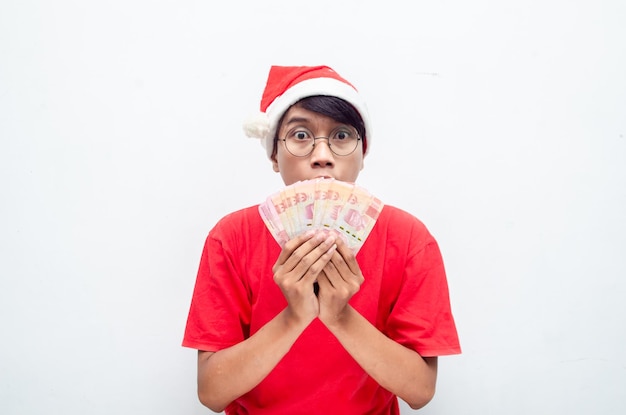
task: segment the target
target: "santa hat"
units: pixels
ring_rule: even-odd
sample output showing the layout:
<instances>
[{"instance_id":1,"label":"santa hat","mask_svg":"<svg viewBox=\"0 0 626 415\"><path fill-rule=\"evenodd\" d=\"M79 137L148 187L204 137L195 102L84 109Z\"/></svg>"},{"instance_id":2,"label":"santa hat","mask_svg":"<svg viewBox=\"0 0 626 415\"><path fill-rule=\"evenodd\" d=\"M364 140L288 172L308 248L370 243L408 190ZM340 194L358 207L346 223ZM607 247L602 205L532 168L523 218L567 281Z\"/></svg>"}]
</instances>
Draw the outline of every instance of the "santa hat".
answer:
<instances>
[{"instance_id":1,"label":"santa hat","mask_svg":"<svg viewBox=\"0 0 626 415\"><path fill-rule=\"evenodd\" d=\"M338 97L353 105L363 120L365 128L367 142L364 147L367 153L371 144L371 128L370 119L366 104L354 86L328 66L271 66L267 82L260 105L260 113L253 116L244 122L244 131L248 137L261 139L261 144L265 147L268 157L272 155L274 139L278 122L282 116L293 104L306 97L320 95Z\"/></svg>"}]
</instances>

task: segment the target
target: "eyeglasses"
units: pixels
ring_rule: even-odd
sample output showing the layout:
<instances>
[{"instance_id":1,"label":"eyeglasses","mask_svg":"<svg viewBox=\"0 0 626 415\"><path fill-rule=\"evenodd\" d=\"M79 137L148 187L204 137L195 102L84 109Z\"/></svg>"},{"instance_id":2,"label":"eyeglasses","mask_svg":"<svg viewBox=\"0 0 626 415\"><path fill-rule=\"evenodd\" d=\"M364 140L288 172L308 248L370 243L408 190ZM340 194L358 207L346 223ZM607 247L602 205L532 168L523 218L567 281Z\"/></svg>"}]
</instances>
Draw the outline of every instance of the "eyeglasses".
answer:
<instances>
[{"instance_id":1,"label":"eyeglasses","mask_svg":"<svg viewBox=\"0 0 626 415\"><path fill-rule=\"evenodd\" d=\"M285 147L290 154L297 157L305 157L311 154L314 150L315 144L315 140L322 139L326 139L330 149L336 156L345 156L349 155L355 151L361 138L355 129L346 126L342 126L332 131L328 137L315 137L311 131L303 127L296 127L290 130L286 134L284 138L278 140L285 142Z\"/></svg>"}]
</instances>

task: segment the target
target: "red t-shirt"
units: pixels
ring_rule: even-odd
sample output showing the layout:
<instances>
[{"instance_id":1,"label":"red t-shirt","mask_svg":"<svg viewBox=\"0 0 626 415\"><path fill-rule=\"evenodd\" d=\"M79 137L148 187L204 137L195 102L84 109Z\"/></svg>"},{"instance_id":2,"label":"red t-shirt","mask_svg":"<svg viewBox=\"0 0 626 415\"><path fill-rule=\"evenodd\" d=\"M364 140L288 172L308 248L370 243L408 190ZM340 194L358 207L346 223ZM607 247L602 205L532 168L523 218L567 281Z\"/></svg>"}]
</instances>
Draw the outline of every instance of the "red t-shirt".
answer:
<instances>
[{"instance_id":1,"label":"red t-shirt","mask_svg":"<svg viewBox=\"0 0 626 415\"><path fill-rule=\"evenodd\" d=\"M386 204L369 236L356 257L365 280L357 294L350 300L350 304L388 337L426 357L461 353L450 305L448 287L440 250L435 240L420 221L404 211ZM281 250L260 217L257 205L229 214L218 222L208 235L202 255L182 346L208 351L218 351L242 341L257 331L287 306L286 300L273 279L272 268ZM319 320L314 320L270 374L255 388L233 402L226 410L226 414L399 414L397 398L379 385L363 370Z\"/></svg>"}]
</instances>

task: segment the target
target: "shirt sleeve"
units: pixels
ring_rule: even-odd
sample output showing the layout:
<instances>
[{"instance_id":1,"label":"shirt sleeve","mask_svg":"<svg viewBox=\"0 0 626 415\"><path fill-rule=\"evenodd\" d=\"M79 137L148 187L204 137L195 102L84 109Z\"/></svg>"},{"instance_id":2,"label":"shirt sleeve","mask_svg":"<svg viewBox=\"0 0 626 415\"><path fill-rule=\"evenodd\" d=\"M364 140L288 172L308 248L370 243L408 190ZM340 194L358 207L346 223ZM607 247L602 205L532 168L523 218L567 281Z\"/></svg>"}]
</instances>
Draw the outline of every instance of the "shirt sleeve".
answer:
<instances>
[{"instance_id":1,"label":"shirt sleeve","mask_svg":"<svg viewBox=\"0 0 626 415\"><path fill-rule=\"evenodd\" d=\"M182 345L188 347L206 351L217 351L242 341L246 338L249 331L250 319L250 310L249 291L238 272L232 260L234 254L228 245L233 246L224 234L222 225L218 224L208 235L203 249Z\"/></svg>"},{"instance_id":2,"label":"shirt sleeve","mask_svg":"<svg viewBox=\"0 0 626 415\"><path fill-rule=\"evenodd\" d=\"M388 319L387 331L389 336L405 346L417 351L421 355L425 357L456 354L461 353L461 349L455 324L450 305L449 292L445 270L439 247L436 241L431 237L424 240L423 236L412 235L412 241L425 241L409 251L406 264L400 293Z\"/></svg>"}]
</instances>

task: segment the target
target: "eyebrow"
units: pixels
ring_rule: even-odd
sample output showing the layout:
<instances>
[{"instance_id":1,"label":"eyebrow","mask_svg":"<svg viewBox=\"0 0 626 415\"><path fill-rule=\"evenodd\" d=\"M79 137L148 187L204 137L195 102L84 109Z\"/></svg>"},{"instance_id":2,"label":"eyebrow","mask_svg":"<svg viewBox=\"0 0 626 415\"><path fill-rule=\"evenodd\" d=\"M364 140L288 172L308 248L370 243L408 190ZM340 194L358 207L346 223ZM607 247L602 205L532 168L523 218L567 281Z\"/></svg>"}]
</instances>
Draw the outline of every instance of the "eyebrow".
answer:
<instances>
[{"instance_id":1,"label":"eyebrow","mask_svg":"<svg viewBox=\"0 0 626 415\"><path fill-rule=\"evenodd\" d=\"M313 122L312 118L304 116L297 115L293 115L288 118L284 119L281 123L280 128L290 128L291 125L296 124L303 124L307 127ZM333 120L337 125L333 127L333 131L343 127L347 127L353 129L358 136L359 134L358 130L353 126L347 123L340 122L333 119Z\"/></svg>"},{"instance_id":2,"label":"eyebrow","mask_svg":"<svg viewBox=\"0 0 626 415\"><path fill-rule=\"evenodd\" d=\"M284 125L287 125L295 123L307 123L311 122L311 119L305 117L295 116L296 117L291 117L285 120L284 121Z\"/></svg>"}]
</instances>

